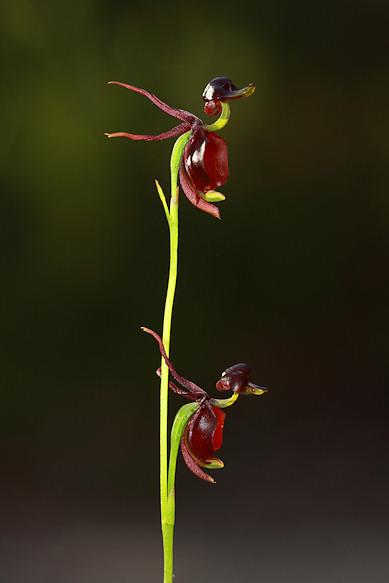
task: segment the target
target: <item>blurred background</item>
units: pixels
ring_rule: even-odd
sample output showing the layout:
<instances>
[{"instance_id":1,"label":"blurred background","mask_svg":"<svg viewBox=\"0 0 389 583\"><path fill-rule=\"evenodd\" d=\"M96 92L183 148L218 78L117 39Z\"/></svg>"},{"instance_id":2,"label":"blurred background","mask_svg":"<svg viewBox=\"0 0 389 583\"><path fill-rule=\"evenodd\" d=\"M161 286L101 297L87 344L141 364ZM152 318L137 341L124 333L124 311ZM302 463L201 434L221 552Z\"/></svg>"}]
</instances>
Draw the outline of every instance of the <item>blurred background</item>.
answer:
<instances>
[{"instance_id":1,"label":"blurred background","mask_svg":"<svg viewBox=\"0 0 389 583\"><path fill-rule=\"evenodd\" d=\"M1 486L0 581L6 583L149 583L161 580L158 490L158 351L152 339L139 333L140 324L160 331L168 265L168 232L153 182L156 176L167 189L171 141L152 144L104 139L104 131L159 133L175 123L142 97L104 83L112 78L145 87L169 103L202 115L202 89L213 76L227 75L240 87L255 80L258 90L250 100L232 103L232 119L222 135L229 142L230 175L220 223L181 200L180 270L173 327L172 356L179 372L212 391L222 369L242 360L252 364L254 381L272 388L262 399L242 399L228 413L221 456L226 465L213 487L197 480L179 463L177 483L176 576L178 582L383 583L389 581L388 434L388 238L389 132L388 5L378 0L350 2L224 2L218 4L108 0L57 1L3 0L0 10L0 41L2 50L1 231ZM171 412L180 404L173 396Z\"/></svg>"}]
</instances>

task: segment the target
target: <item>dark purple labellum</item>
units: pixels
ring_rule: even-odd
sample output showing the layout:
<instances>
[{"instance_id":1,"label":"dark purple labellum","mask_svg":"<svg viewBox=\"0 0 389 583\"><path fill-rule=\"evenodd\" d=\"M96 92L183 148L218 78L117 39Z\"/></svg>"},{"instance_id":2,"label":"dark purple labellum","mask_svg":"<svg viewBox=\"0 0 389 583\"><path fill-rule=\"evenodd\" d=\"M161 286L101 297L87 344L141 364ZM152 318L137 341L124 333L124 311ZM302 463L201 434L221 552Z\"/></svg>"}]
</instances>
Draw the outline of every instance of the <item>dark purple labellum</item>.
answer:
<instances>
[{"instance_id":1,"label":"dark purple labellum","mask_svg":"<svg viewBox=\"0 0 389 583\"><path fill-rule=\"evenodd\" d=\"M234 92L239 90L237 86L232 82L232 80L226 77L216 77L211 80L204 89L202 97L203 97L204 101L209 101L217 99L220 100L228 97Z\"/></svg>"},{"instance_id":2,"label":"dark purple labellum","mask_svg":"<svg viewBox=\"0 0 389 583\"><path fill-rule=\"evenodd\" d=\"M267 391L266 387L259 386L251 382L251 369L246 363L239 363L228 368L223 372L220 379L216 384L216 388L221 392L228 391L232 391L236 393L260 395Z\"/></svg>"},{"instance_id":3,"label":"dark purple labellum","mask_svg":"<svg viewBox=\"0 0 389 583\"><path fill-rule=\"evenodd\" d=\"M241 392L247 385L250 380L251 374L251 369L247 364L243 363L239 363L228 368L223 372L220 380L216 384L216 388L220 391L226 391Z\"/></svg>"},{"instance_id":4,"label":"dark purple labellum","mask_svg":"<svg viewBox=\"0 0 389 583\"><path fill-rule=\"evenodd\" d=\"M248 96L252 94L255 90L255 84L250 84L246 87L239 89L228 77L216 77L209 82L205 88L202 95L205 103L204 106L204 112L209 115L215 115L219 114L221 110L221 106L220 102Z\"/></svg>"}]
</instances>

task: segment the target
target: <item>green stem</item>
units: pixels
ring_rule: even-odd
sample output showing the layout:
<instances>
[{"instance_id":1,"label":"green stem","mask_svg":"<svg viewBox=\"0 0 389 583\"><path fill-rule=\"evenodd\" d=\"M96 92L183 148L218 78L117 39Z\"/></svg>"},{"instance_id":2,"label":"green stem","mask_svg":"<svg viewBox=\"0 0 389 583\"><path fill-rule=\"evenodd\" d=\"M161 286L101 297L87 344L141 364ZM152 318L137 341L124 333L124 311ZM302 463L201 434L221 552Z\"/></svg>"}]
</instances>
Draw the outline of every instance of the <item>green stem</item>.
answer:
<instances>
[{"instance_id":1,"label":"green stem","mask_svg":"<svg viewBox=\"0 0 389 583\"><path fill-rule=\"evenodd\" d=\"M164 554L164 583L173 583L173 545L175 514L175 469L178 450L178 446L174 445L170 456L169 479L168 485L168 382L169 372L163 357L161 363L160 408L160 488L161 520ZM169 211L161 188L157 182L157 189L163 205L168 222L170 235L170 260L168 284L165 304L162 339L167 355L169 355L171 331L172 313L177 279L178 257L178 206L179 200L178 173L183 151L191 135L190 130L178 138L173 147L170 164L171 184L171 197ZM208 131L216 131L223 128L229 120L230 109L227 103L223 103L221 116L214 124L203 127ZM176 429L174 425L172 431ZM177 440L173 440L175 445Z\"/></svg>"},{"instance_id":2,"label":"green stem","mask_svg":"<svg viewBox=\"0 0 389 583\"><path fill-rule=\"evenodd\" d=\"M162 357L161 366L160 405L160 487L161 521L164 551L164 583L172 583L173 573L173 544L174 522L174 494L168 498L168 426L168 378L169 372L165 362ZM177 277L178 257L178 172L183 150L190 136L190 131L179 137L173 148L171 158L171 191L170 210L168 220L170 235L170 258L169 275L164 314L162 339L167 354L169 356L172 314Z\"/></svg>"}]
</instances>

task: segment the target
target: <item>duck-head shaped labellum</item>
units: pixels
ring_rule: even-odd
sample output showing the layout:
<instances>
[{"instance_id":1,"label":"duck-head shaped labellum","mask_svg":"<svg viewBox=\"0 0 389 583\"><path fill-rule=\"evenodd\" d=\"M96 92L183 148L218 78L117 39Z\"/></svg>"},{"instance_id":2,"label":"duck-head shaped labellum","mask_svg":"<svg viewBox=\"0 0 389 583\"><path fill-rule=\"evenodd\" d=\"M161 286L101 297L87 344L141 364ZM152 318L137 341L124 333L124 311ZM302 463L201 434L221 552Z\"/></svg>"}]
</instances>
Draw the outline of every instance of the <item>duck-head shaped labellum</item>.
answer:
<instances>
[{"instance_id":1,"label":"duck-head shaped labellum","mask_svg":"<svg viewBox=\"0 0 389 583\"><path fill-rule=\"evenodd\" d=\"M227 391L232 391L235 393L244 394L261 395L268 390L266 387L259 386L251 382L251 369L246 363L239 363L228 368L224 371L216 385L217 390L222 392Z\"/></svg>"},{"instance_id":2,"label":"duck-head shaped labellum","mask_svg":"<svg viewBox=\"0 0 389 583\"><path fill-rule=\"evenodd\" d=\"M204 107L204 112L209 115L218 115L221 111L221 102L233 99L238 99L243 97L247 97L253 94L255 90L255 84L250 84L240 90L228 77L216 77L209 82L203 91Z\"/></svg>"}]
</instances>

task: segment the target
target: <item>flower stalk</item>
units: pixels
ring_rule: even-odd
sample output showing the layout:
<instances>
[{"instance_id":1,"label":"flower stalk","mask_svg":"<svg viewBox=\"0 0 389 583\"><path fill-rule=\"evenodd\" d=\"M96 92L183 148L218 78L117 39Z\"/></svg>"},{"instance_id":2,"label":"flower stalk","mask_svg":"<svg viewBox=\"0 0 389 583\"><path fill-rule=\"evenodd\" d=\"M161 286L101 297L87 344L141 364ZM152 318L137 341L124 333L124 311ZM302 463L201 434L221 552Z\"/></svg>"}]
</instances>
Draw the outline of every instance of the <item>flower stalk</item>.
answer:
<instances>
[{"instance_id":1,"label":"flower stalk","mask_svg":"<svg viewBox=\"0 0 389 583\"><path fill-rule=\"evenodd\" d=\"M160 403L160 490L161 520L164 554L164 583L171 583L173 575L173 542L175 511L175 500L174 491L168 491L168 393L169 371L164 359L162 357L161 366ZM163 205L168 222L170 237L170 259L168 283L165 304L163 324L163 342L166 351L169 356L173 306L177 280L178 258L179 197L178 174L183 151L190 136L189 131L178 138L173 147L170 164L171 184L171 194L169 210L161 187L157 183L157 188Z\"/></svg>"}]
</instances>

